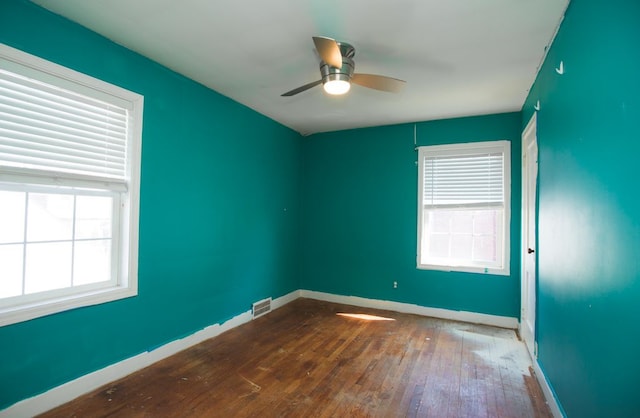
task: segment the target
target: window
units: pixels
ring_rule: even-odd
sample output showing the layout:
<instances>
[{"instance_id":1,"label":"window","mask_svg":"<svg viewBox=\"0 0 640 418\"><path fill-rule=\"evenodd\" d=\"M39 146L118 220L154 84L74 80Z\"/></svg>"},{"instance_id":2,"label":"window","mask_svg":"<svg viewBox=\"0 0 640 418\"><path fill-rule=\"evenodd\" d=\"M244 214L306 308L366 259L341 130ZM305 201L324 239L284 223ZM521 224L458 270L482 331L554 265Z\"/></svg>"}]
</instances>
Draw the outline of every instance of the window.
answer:
<instances>
[{"instance_id":1,"label":"window","mask_svg":"<svg viewBox=\"0 0 640 418\"><path fill-rule=\"evenodd\" d=\"M137 243L140 159L143 97L139 95L0 44L0 326L18 322L77 307L96 304L137 295Z\"/></svg>"},{"instance_id":2,"label":"window","mask_svg":"<svg viewBox=\"0 0 640 418\"><path fill-rule=\"evenodd\" d=\"M510 143L506 141L485 142L419 147L418 234L418 247L417 262L418 268L509 275L510 165Z\"/></svg>"}]
</instances>

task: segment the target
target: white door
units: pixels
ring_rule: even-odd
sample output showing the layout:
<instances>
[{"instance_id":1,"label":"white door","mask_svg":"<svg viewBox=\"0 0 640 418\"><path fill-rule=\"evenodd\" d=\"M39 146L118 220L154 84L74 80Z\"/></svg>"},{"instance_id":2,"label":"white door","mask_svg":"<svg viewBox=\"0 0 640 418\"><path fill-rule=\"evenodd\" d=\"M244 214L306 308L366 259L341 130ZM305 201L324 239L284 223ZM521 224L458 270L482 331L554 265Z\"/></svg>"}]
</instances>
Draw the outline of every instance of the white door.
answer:
<instances>
[{"instance_id":1,"label":"white door","mask_svg":"<svg viewBox=\"0 0 640 418\"><path fill-rule=\"evenodd\" d=\"M536 124L537 114L534 113L522 135L522 248L523 252L522 263L521 288L521 316L520 329L521 335L532 357L536 359L537 353L535 345L536 291L536 200L538 161L538 152L536 132Z\"/></svg>"}]
</instances>

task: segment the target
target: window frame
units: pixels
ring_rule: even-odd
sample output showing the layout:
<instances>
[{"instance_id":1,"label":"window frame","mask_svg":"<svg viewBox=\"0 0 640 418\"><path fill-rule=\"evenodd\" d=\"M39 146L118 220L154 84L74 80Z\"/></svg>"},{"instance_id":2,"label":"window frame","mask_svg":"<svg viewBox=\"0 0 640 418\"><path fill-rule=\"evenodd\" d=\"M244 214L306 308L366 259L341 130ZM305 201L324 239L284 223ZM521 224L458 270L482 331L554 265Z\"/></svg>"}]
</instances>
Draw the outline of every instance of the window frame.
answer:
<instances>
[{"instance_id":1,"label":"window frame","mask_svg":"<svg viewBox=\"0 0 640 418\"><path fill-rule=\"evenodd\" d=\"M0 166L0 181L5 189L13 189L18 191L49 190L44 193L66 193L79 195L102 194L112 194L119 205L112 215L118 221L116 238L112 243L112 251L119 253L112 261L117 267L107 285L80 285L75 292L73 287L43 292L36 297L27 295L4 299L0 305L0 327L76 308L100 304L138 295L138 242L140 177L144 96L32 55L0 43L0 68L119 106L126 103L128 111L127 123L128 128L124 182L95 176L14 167ZM16 303L20 297L22 302Z\"/></svg>"},{"instance_id":2,"label":"window frame","mask_svg":"<svg viewBox=\"0 0 640 418\"><path fill-rule=\"evenodd\" d=\"M416 268L422 270L435 270L451 272L463 272L510 276L510 262L511 250L510 246L511 192L511 142L506 140L493 140L495 141L472 142L422 146L418 146L418 182L417 205L418 210L417 223L417 237ZM502 268L488 265L480 266L422 263L422 252L425 216L428 211L427 207L424 203L424 167L426 155L435 153L440 156L460 156L466 154L481 153L487 150L494 150L499 147L503 154L503 220L502 225L498 225L498 232L501 236L502 246ZM442 205L441 210L469 209L473 208L482 209L480 205L452 205Z\"/></svg>"}]
</instances>

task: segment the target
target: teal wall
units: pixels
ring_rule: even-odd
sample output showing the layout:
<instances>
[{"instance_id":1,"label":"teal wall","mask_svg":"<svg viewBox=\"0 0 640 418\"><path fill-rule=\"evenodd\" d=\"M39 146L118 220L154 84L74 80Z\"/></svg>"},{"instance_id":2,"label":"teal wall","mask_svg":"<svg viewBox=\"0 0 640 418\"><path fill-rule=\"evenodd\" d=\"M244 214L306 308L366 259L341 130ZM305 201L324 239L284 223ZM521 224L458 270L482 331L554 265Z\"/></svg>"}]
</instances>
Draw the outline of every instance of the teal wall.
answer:
<instances>
[{"instance_id":1,"label":"teal wall","mask_svg":"<svg viewBox=\"0 0 640 418\"><path fill-rule=\"evenodd\" d=\"M640 338L637 332L640 315L640 195L638 191L640 132L640 3L636 1L616 0L605 2L593 0L574 0L570 5L561 28L524 106L522 126L530 119L535 101L540 100L538 119L539 165L539 186L538 255L539 267L537 333L540 363L568 417L640 417L637 377L640 373ZM558 75L554 69L564 61L565 75Z\"/></svg>"},{"instance_id":2,"label":"teal wall","mask_svg":"<svg viewBox=\"0 0 640 418\"><path fill-rule=\"evenodd\" d=\"M223 321L250 309L252 302L268 296L277 297L299 288L296 253L298 246L300 135L200 85L166 69L85 29L22 0L0 0L0 42L145 95L140 216L139 265L139 295L134 298L71 311L0 328L0 409L80 376L194 332L206 326Z\"/></svg>"},{"instance_id":3,"label":"teal wall","mask_svg":"<svg viewBox=\"0 0 640 418\"><path fill-rule=\"evenodd\" d=\"M417 186L417 153L414 149L414 124L407 124L318 134L304 138L303 155L303 207L304 219L301 229L304 240L301 281L301 288L337 294L394 301L455 310L469 311L513 317L519 317L520 237L520 147L521 113L495 115L416 123L417 145L427 145L507 139L512 141L512 161L511 276L416 270ZM393 281L398 281L398 289L392 287Z\"/></svg>"}]
</instances>

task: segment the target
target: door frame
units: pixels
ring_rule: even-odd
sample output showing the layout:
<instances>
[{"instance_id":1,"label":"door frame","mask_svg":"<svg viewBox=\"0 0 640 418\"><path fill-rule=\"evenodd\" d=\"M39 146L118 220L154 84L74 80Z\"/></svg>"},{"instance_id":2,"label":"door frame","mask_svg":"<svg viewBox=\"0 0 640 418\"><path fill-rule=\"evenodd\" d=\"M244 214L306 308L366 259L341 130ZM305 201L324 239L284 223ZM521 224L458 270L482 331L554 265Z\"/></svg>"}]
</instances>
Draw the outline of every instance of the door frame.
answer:
<instances>
[{"instance_id":1,"label":"door frame","mask_svg":"<svg viewBox=\"0 0 640 418\"><path fill-rule=\"evenodd\" d=\"M538 156L537 133L537 112L534 113L522 133L522 192L521 245L522 251L521 262L521 302L520 325L520 334L533 359L537 359L536 326L537 282L538 257L537 252L537 206L536 202L538 185ZM527 288L526 276L528 267L533 270L533 283ZM535 166L533 179L529 178L529 165L532 161ZM526 315L530 316L531 331L529 326L525 326ZM529 151L532 145L535 146L535 155L531 156ZM530 181L533 181L533 192L529 191ZM530 216L533 216L533 225L528 222ZM533 213L528 212L533 208ZM534 199L531 203L529 199Z\"/></svg>"}]
</instances>

